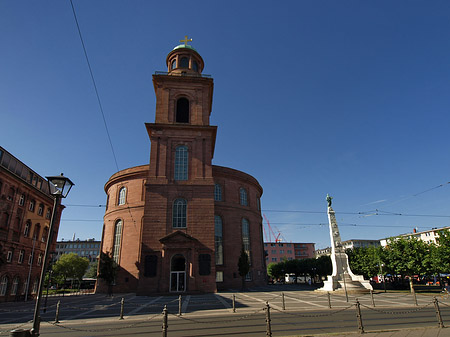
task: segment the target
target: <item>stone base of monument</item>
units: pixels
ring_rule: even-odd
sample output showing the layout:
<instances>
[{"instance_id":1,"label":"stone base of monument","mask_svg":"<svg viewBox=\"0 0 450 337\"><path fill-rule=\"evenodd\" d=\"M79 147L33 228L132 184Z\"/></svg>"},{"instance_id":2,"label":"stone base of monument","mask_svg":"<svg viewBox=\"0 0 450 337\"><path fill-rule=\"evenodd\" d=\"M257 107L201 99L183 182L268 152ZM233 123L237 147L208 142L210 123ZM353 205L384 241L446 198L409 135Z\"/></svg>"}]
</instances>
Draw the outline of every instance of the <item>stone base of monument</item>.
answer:
<instances>
[{"instance_id":1,"label":"stone base of monument","mask_svg":"<svg viewBox=\"0 0 450 337\"><path fill-rule=\"evenodd\" d=\"M329 275L322 288L317 289L317 291L337 292L358 293L369 293L373 289L369 281L364 279L361 275L357 275L345 273L344 275Z\"/></svg>"}]
</instances>

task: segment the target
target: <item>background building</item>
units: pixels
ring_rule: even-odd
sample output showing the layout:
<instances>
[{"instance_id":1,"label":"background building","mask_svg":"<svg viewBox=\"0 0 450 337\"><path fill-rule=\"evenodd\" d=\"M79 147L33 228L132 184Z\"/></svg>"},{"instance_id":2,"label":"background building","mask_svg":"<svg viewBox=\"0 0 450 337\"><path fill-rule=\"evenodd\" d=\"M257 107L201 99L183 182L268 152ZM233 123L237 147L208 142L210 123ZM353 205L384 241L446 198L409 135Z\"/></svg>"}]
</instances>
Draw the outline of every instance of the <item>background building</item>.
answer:
<instances>
[{"instance_id":1,"label":"background building","mask_svg":"<svg viewBox=\"0 0 450 337\"><path fill-rule=\"evenodd\" d=\"M366 248L370 246L374 246L375 247L380 246L380 240L357 239L352 239L350 240L342 241L342 246L344 250L348 249L361 248ZM326 247L328 248L318 249L315 253L316 257L318 257L326 255L331 255L331 247Z\"/></svg>"},{"instance_id":2,"label":"background building","mask_svg":"<svg viewBox=\"0 0 450 337\"><path fill-rule=\"evenodd\" d=\"M402 234L394 237L381 239L380 244L384 247L386 246L389 239L393 239L402 237L405 238L409 238L414 237L425 242L429 243L433 243L437 244L437 238L439 238L439 231L444 230L450 230L450 226L445 226L447 227L435 228L434 228L430 230L418 232L415 228L412 233Z\"/></svg>"},{"instance_id":3,"label":"background building","mask_svg":"<svg viewBox=\"0 0 450 337\"><path fill-rule=\"evenodd\" d=\"M283 261L284 259L289 260L298 259L315 258L315 243L297 243L275 242L265 242L264 246L266 257L266 264L274 262L277 263Z\"/></svg>"},{"instance_id":4,"label":"background building","mask_svg":"<svg viewBox=\"0 0 450 337\"><path fill-rule=\"evenodd\" d=\"M102 251L111 252L119 267L113 292L134 292L141 294L176 292L212 292L220 289L241 287L242 280L238 272L238 261L242 246L249 256L251 267L246 279L248 286L266 284L266 270L263 247L260 199L263 191L257 180L248 174L231 168L212 165L217 128L209 124L213 95L213 80L210 76L202 74L205 62L195 49L186 43L174 48L166 58L168 72L158 72L153 75L153 83L156 96L155 123L145 123L151 143L150 163L116 172L106 183L107 203L102 241ZM105 292L107 287L100 279L96 290Z\"/></svg>"},{"instance_id":5,"label":"background building","mask_svg":"<svg viewBox=\"0 0 450 337\"><path fill-rule=\"evenodd\" d=\"M42 262L49 233L49 228L54 200L48 191L48 183L46 179L39 175L0 146L0 301L16 300L24 297L26 292L34 295L37 291ZM53 242L50 247L51 251L54 250L58 231L61 213L64 207L60 205L57 211L54 226Z\"/></svg>"},{"instance_id":6,"label":"background building","mask_svg":"<svg viewBox=\"0 0 450 337\"><path fill-rule=\"evenodd\" d=\"M79 239L72 241L57 241L55 251L56 251L56 255L55 259L58 260L61 255L65 254L74 253L81 257L85 257L88 258L89 262L97 262L97 257L99 256L100 248L100 241L96 241L94 238L86 240L79 240Z\"/></svg>"}]
</instances>

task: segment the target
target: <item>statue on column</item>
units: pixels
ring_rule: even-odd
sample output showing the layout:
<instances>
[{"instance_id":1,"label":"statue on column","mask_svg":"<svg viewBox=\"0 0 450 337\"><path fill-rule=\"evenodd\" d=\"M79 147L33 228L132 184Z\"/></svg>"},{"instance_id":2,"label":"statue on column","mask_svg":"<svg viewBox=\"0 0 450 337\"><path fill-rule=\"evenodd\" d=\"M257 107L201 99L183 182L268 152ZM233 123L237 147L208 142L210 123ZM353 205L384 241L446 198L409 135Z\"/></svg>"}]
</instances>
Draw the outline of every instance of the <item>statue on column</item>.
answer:
<instances>
[{"instance_id":1,"label":"statue on column","mask_svg":"<svg viewBox=\"0 0 450 337\"><path fill-rule=\"evenodd\" d=\"M354 292L363 292L372 290L372 287L369 281L364 279L363 275L356 275L351 271L348 260L348 257L344 250L341 239L334 211L331 206L333 198L328 193L326 199L328 204L327 211L328 215L331 244L331 257L333 269L332 274L328 276L327 280L324 281L324 286L317 290L328 291L334 291L345 290L346 294L348 290Z\"/></svg>"}]
</instances>

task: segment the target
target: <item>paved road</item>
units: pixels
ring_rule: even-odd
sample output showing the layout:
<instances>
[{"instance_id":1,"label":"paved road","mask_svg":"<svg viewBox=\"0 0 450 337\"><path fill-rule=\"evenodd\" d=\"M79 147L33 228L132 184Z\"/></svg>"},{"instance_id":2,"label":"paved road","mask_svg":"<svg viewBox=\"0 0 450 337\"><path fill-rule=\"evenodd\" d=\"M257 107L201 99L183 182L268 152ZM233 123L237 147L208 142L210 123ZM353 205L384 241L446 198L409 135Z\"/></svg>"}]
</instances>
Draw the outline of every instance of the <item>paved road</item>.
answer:
<instances>
[{"instance_id":1,"label":"paved road","mask_svg":"<svg viewBox=\"0 0 450 337\"><path fill-rule=\"evenodd\" d=\"M42 314L41 332L43 336L57 335L72 336L124 336L131 335L162 336L162 310L165 304L168 310L168 336L264 336L266 332L266 321L265 302L269 301L273 336L287 336L332 333L357 333L359 330L354 296L349 296L349 303L344 295L330 295L331 309L326 294L302 290L295 290L291 287L263 287L256 291L238 292L228 292L200 295L186 295L182 297L181 308L182 315L178 317L179 305L178 296L162 296L150 297L131 294L119 294L111 298L103 295L73 296L49 299L47 312ZM380 293L374 294L373 299L369 294L357 296L361 306L362 321L365 332L373 331L409 328L427 328L426 332L439 325L432 296L417 295L417 307L412 296L406 293ZM8 335L10 330L17 327L29 328L31 324L26 322L32 319L34 301L26 303L0 303L0 335ZM443 322L450 324L450 302L441 302L440 306ZM56 326L47 322L54 322L57 300L61 301L59 318L60 324ZM124 298L124 319L119 321L120 309L120 300ZM236 313L232 309L232 299L234 293ZM441 329L440 336L444 336L447 329ZM284 311L282 291L284 294Z\"/></svg>"}]
</instances>

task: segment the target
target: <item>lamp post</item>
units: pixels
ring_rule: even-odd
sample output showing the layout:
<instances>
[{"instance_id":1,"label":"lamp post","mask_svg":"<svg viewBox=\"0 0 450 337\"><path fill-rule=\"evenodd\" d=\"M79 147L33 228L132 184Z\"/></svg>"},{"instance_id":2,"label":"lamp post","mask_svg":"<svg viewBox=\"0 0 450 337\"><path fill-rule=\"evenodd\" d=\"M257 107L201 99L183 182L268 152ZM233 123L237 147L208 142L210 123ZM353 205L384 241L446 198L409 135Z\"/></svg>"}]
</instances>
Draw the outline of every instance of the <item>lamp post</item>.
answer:
<instances>
[{"instance_id":1,"label":"lamp post","mask_svg":"<svg viewBox=\"0 0 450 337\"><path fill-rule=\"evenodd\" d=\"M74 184L69 178L65 177L61 174L60 176L51 176L47 177L49 188L49 193L54 197L54 201L52 214L44 256L43 260L38 289L33 320L33 326L30 332L30 336L39 336L40 322L40 307L43 287L46 270L48 263L48 258L49 252L53 239L53 229L57 214L57 208L60 203L60 199L66 197Z\"/></svg>"}]
</instances>

